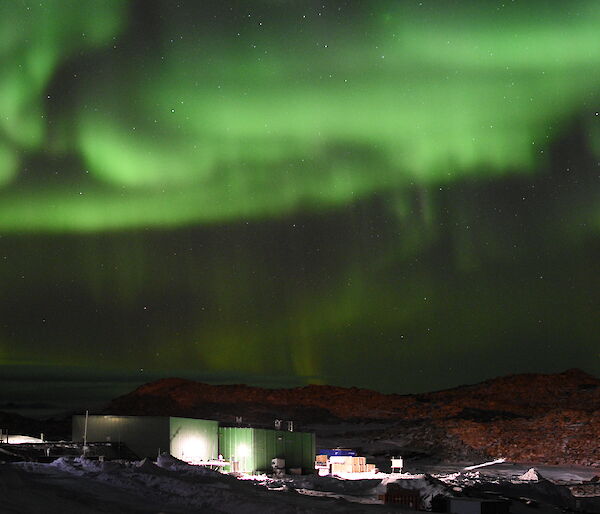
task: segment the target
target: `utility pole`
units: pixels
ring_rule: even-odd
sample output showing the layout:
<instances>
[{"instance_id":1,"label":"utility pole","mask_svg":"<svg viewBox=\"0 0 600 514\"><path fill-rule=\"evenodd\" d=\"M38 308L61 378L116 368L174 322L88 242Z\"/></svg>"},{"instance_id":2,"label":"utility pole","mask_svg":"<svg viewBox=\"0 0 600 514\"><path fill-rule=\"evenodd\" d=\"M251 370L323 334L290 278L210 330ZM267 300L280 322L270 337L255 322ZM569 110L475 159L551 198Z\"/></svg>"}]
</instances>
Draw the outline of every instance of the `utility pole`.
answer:
<instances>
[{"instance_id":1,"label":"utility pole","mask_svg":"<svg viewBox=\"0 0 600 514\"><path fill-rule=\"evenodd\" d=\"M89 410L86 410L85 419L84 431L83 450L83 454L85 457L87 442L87 434L88 426Z\"/></svg>"}]
</instances>

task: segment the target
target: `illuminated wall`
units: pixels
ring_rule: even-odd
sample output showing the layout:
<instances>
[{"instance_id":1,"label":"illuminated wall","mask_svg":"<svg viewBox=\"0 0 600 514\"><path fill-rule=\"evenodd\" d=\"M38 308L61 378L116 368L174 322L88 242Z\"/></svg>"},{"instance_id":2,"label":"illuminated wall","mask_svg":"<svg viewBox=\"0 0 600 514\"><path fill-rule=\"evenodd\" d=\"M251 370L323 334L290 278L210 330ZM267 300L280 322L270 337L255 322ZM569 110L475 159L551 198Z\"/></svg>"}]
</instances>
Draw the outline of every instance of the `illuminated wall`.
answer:
<instances>
[{"instance_id":1,"label":"illuminated wall","mask_svg":"<svg viewBox=\"0 0 600 514\"><path fill-rule=\"evenodd\" d=\"M316 452L315 445L315 433L297 432L252 428L226 427L219 427L219 449L225 460L231 463L235 462L239 471L248 473L265 472L269 473L272 471L271 462L273 458L285 458L285 468L301 468L304 473L313 473ZM229 470L234 469L233 463Z\"/></svg>"},{"instance_id":2,"label":"illuminated wall","mask_svg":"<svg viewBox=\"0 0 600 514\"><path fill-rule=\"evenodd\" d=\"M174 417L170 417L170 453L175 457L188 463L195 464L201 461L217 459L218 455L218 422L209 420Z\"/></svg>"}]
</instances>

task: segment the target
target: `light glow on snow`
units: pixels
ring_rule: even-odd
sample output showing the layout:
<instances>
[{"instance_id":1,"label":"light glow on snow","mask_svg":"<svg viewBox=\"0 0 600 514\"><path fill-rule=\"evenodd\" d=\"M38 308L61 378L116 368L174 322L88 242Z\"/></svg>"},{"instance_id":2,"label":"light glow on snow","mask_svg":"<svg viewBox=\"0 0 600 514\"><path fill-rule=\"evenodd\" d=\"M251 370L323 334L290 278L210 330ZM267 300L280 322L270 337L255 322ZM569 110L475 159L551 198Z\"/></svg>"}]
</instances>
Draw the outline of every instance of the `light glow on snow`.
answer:
<instances>
[{"instance_id":1,"label":"light glow on snow","mask_svg":"<svg viewBox=\"0 0 600 514\"><path fill-rule=\"evenodd\" d=\"M13 444L36 443L40 443L44 442L43 440L38 438L22 435L8 435L7 440L9 444Z\"/></svg>"}]
</instances>

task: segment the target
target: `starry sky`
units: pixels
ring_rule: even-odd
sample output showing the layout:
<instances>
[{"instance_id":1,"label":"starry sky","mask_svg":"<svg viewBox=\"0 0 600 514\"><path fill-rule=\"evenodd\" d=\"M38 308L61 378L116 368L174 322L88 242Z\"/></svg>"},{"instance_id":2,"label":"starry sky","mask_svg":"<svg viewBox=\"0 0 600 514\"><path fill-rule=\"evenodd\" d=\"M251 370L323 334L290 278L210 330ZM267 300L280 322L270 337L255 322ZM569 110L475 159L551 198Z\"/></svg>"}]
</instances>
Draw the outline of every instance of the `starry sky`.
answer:
<instances>
[{"instance_id":1,"label":"starry sky","mask_svg":"<svg viewBox=\"0 0 600 514\"><path fill-rule=\"evenodd\" d=\"M4 402L19 389L22 400L53 388L52 399L70 395L75 383L81 396L103 396L158 377L181 376L217 383L238 382L274 387L324 383L405 393L439 389L504 374L529 371L550 372L576 367L600 375L599 324L600 296L600 5L595 1L233 0L205 1L13 0L0 3L0 342L0 370Z\"/></svg>"}]
</instances>

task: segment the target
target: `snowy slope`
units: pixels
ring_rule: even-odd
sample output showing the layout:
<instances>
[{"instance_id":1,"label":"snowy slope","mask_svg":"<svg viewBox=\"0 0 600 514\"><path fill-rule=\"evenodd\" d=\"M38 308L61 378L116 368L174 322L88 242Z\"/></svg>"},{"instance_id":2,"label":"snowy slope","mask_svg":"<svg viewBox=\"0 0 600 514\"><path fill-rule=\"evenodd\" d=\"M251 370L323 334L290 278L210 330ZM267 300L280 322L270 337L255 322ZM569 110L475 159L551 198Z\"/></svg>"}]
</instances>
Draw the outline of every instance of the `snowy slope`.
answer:
<instances>
[{"instance_id":1,"label":"snowy slope","mask_svg":"<svg viewBox=\"0 0 600 514\"><path fill-rule=\"evenodd\" d=\"M198 467L187 465L170 457L161 458L156 465L148 460L132 463L118 461L100 462L79 458L63 458L50 464L26 463L0 464L0 512L24 514L153 513L177 514L190 513L259 513L398 512L398 508L352 503L340 499L316 497L300 494L293 489L283 492L269 490L251 481L243 481Z\"/></svg>"}]
</instances>

